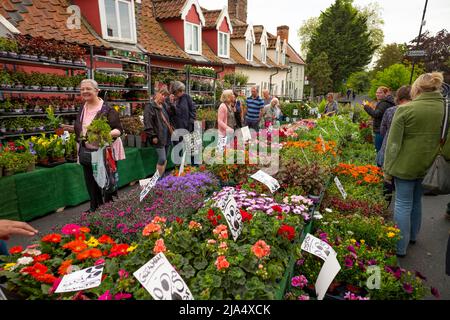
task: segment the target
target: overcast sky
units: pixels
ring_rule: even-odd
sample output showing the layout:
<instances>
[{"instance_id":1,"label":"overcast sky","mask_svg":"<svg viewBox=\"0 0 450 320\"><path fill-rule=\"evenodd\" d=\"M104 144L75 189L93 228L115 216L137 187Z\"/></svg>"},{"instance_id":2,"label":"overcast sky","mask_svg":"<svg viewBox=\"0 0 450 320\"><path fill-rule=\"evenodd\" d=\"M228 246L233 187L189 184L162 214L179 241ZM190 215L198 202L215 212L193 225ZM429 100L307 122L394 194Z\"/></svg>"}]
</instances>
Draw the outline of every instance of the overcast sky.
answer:
<instances>
[{"instance_id":1,"label":"overcast sky","mask_svg":"<svg viewBox=\"0 0 450 320\"><path fill-rule=\"evenodd\" d=\"M317 16L334 2L334 0L277 0L273 1L259 0L248 0L248 22L255 25L260 24L264 24L270 33L276 34L277 26L286 24L290 27L290 38L289 42L298 50L300 45L297 32L303 21L311 17ZM378 2L382 9L382 15L385 22L384 27L385 43L390 43L395 42L399 43L408 42L418 36L425 0L354 0L354 3L359 6L363 6L373 2ZM434 33L445 28L450 32L450 0L429 0L427 9L425 30L429 30ZM199 0L200 4L207 9L220 9L229 2L226 0Z\"/></svg>"}]
</instances>

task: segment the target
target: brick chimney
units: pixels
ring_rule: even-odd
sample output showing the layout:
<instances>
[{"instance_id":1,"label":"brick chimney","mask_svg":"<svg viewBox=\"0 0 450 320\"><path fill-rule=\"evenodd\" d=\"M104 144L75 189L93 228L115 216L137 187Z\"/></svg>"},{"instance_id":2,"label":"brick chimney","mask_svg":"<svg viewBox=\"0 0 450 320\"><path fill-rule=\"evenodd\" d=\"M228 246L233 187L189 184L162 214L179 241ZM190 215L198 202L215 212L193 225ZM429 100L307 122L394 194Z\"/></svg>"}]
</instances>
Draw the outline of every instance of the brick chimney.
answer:
<instances>
[{"instance_id":1,"label":"brick chimney","mask_svg":"<svg viewBox=\"0 0 450 320\"><path fill-rule=\"evenodd\" d=\"M228 7L230 18L239 20L245 23L247 23L247 0L228 0Z\"/></svg>"},{"instance_id":2,"label":"brick chimney","mask_svg":"<svg viewBox=\"0 0 450 320\"><path fill-rule=\"evenodd\" d=\"M277 29L277 35L280 36L280 37L282 43L285 39L288 43L289 41L289 26L283 25L285 26L279 26Z\"/></svg>"}]
</instances>

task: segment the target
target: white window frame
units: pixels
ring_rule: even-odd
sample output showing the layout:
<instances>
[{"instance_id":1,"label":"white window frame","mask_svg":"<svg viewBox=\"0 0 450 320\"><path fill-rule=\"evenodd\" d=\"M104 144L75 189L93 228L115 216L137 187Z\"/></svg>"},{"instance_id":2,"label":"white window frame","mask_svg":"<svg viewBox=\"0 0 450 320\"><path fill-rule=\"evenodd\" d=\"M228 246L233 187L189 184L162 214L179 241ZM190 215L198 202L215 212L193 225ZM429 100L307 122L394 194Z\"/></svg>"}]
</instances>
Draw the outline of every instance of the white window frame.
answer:
<instances>
[{"instance_id":1,"label":"white window frame","mask_svg":"<svg viewBox=\"0 0 450 320\"><path fill-rule=\"evenodd\" d=\"M265 44L261 44L261 60L263 63L267 63L267 46Z\"/></svg>"},{"instance_id":2,"label":"white window frame","mask_svg":"<svg viewBox=\"0 0 450 320\"><path fill-rule=\"evenodd\" d=\"M287 42L288 41L284 40L282 49L281 60L281 65L286 65L287 59L286 61L287 47Z\"/></svg>"},{"instance_id":3,"label":"white window frame","mask_svg":"<svg viewBox=\"0 0 450 320\"><path fill-rule=\"evenodd\" d=\"M201 25L184 21L184 36L185 52L195 55L201 55L202 49L202 29ZM188 37L188 25L191 25L194 31L194 27L197 27L198 39L198 51L188 49L188 45L187 41ZM194 36L194 32L192 32L192 39L194 39L193 34Z\"/></svg>"},{"instance_id":4,"label":"white window frame","mask_svg":"<svg viewBox=\"0 0 450 320\"><path fill-rule=\"evenodd\" d=\"M230 34L228 33L223 32L219 31L218 34L218 56L222 58L230 58ZM227 44L226 48L223 48L223 44L221 40L221 35L227 39ZM223 50L226 49L226 51Z\"/></svg>"},{"instance_id":5,"label":"white window frame","mask_svg":"<svg viewBox=\"0 0 450 320\"><path fill-rule=\"evenodd\" d=\"M114 0L115 4L116 14L116 22L117 22L119 37L114 37L108 36L107 29L107 22L106 11L105 0L98 0L99 7L100 13L101 26L103 37L103 39L108 40L119 42L132 43L137 43L136 26L135 13L135 9L134 0ZM119 2L127 4L129 8L130 30L131 34L131 38L123 38L121 35L121 25L119 10Z\"/></svg>"},{"instance_id":6,"label":"white window frame","mask_svg":"<svg viewBox=\"0 0 450 320\"><path fill-rule=\"evenodd\" d=\"M252 62L253 60L253 42L250 40L246 40L246 59L247 61ZM250 51L249 53L249 49L250 47Z\"/></svg>"}]
</instances>

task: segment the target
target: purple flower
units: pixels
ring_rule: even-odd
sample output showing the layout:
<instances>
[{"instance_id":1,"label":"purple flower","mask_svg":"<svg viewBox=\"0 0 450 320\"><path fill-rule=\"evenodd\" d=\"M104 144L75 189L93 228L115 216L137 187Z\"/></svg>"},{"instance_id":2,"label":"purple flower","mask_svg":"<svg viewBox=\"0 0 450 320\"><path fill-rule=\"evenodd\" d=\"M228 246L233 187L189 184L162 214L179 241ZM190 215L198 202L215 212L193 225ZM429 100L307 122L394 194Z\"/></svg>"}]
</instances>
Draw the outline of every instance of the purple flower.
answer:
<instances>
[{"instance_id":1,"label":"purple flower","mask_svg":"<svg viewBox=\"0 0 450 320\"><path fill-rule=\"evenodd\" d=\"M298 266L302 266L304 264L305 260L303 259L299 259L298 261L297 259L296 265Z\"/></svg>"},{"instance_id":2,"label":"purple flower","mask_svg":"<svg viewBox=\"0 0 450 320\"><path fill-rule=\"evenodd\" d=\"M368 265L371 266L377 265L377 261L375 259L371 259L368 261Z\"/></svg>"},{"instance_id":3,"label":"purple flower","mask_svg":"<svg viewBox=\"0 0 450 320\"><path fill-rule=\"evenodd\" d=\"M394 277L398 280L400 280L402 275L401 269L399 268L398 268L393 275L394 275Z\"/></svg>"},{"instance_id":4,"label":"purple flower","mask_svg":"<svg viewBox=\"0 0 450 320\"><path fill-rule=\"evenodd\" d=\"M365 298L357 295L349 291L345 293L344 298L346 300L356 301L357 300L369 300L369 298Z\"/></svg>"},{"instance_id":5,"label":"purple flower","mask_svg":"<svg viewBox=\"0 0 450 320\"><path fill-rule=\"evenodd\" d=\"M350 268L352 268L354 264L353 259L352 261L351 257L347 256L344 261L345 267Z\"/></svg>"},{"instance_id":6,"label":"purple flower","mask_svg":"<svg viewBox=\"0 0 450 320\"><path fill-rule=\"evenodd\" d=\"M413 292L413 286L412 288L411 284L407 283L404 283L403 286L404 291L409 294L412 294Z\"/></svg>"},{"instance_id":7,"label":"purple flower","mask_svg":"<svg viewBox=\"0 0 450 320\"><path fill-rule=\"evenodd\" d=\"M438 299L440 299L440 294L437 288L431 287L431 291L432 295Z\"/></svg>"},{"instance_id":8,"label":"purple flower","mask_svg":"<svg viewBox=\"0 0 450 320\"><path fill-rule=\"evenodd\" d=\"M347 250L355 254L356 254L355 248L351 245L347 247Z\"/></svg>"},{"instance_id":9,"label":"purple flower","mask_svg":"<svg viewBox=\"0 0 450 320\"><path fill-rule=\"evenodd\" d=\"M326 241L328 237L328 234L324 232L323 232L319 234L319 238L323 241Z\"/></svg>"},{"instance_id":10,"label":"purple flower","mask_svg":"<svg viewBox=\"0 0 450 320\"><path fill-rule=\"evenodd\" d=\"M303 288L308 284L308 282L307 278L303 275L300 276L292 277L291 284L294 287L298 287L302 289Z\"/></svg>"}]
</instances>

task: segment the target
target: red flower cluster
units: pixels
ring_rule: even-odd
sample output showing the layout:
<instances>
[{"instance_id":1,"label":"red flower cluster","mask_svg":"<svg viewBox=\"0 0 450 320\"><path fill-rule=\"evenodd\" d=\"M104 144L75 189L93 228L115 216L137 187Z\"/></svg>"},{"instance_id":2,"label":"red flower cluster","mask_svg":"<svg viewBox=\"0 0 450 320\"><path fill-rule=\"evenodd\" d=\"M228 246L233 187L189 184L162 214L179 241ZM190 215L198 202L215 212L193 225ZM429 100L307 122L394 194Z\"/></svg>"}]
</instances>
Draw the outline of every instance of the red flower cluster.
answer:
<instances>
[{"instance_id":1,"label":"red flower cluster","mask_svg":"<svg viewBox=\"0 0 450 320\"><path fill-rule=\"evenodd\" d=\"M44 265L40 263L36 263L32 266L23 268L20 272L31 275L37 281L46 283L51 284L56 280L56 279L57 278L50 274L47 274L48 268Z\"/></svg>"},{"instance_id":2,"label":"red flower cluster","mask_svg":"<svg viewBox=\"0 0 450 320\"><path fill-rule=\"evenodd\" d=\"M16 254L21 253L23 250L24 249L20 246L17 246L13 247L9 249L9 253L13 255Z\"/></svg>"},{"instance_id":3,"label":"red flower cluster","mask_svg":"<svg viewBox=\"0 0 450 320\"><path fill-rule=\"evenodd\" d=\"M253 217L253 215L241 209L240 208L240 212L242 217L242 221L251 221Z\"/></svg>"},{"instance_id":4,"label":"red flower cluster","mask_svg":"<svg viewBox=\"0 0 450 320\"><path fill-rule=\"evenodd\" d=\"M106 235L102 235L98 240L101 244L115 244L114 240L110 237Z\"/></svg>"},{"instance_id":5,"label":"red flower cluster","mask_svg":"<svg viewBox=\"0 0 450 320\"><path fill-rule=\"evenodd\" d=\"M290 241L291 241L294 239L295 235L295 228L285 224L283 224L279 229L277 233L277 234L282 236L283 237L284 237Z\"/></svg>"},{"instance_id":6,"label":"red flower cluster","mask_svg":"<svg viewBox=\"0 0 450 320\"><path fill-rule=\"evenodd\" d=\"M42 242L53 243L59 243L61 240L62 236L59 234L51 234L44 236L41 240Z\"/></svg>"},{"instance_id":7,"label":"red flower cluster","mask_svg":"<svg viewBox=\"0 0 450 320\"><path fill-rule=\"evenodd\" d=\"M325 208L331 208L340 211L350 213L360 213L366 216L375 215L379 215L383 216L385 210L382 205L375 204L371 204L365 201L349 199L347 198L345 201L337 197L333 197L326 200L322 207Z\"/></svg>"},{"instance_id":8,"label":"red flower cluster","mask_svg":"<svg viewBox=\"0 0 450 320\"><path fill-rule=\"evenodd\" d=\"M211 223L213 226L217 226L219 222L222 218L220 214L216 215L213 209L209 209L208 213L207 214L207 218Z\"/></svg>"},{"instance_id":9,"label":"red flower cluster","mask_svg":"<svg viewBox=\"0 0 450 320\"><path fill-rule=\"evenodd\" d=\"M108 257L111 258L119 256L127 255L128 253L128 251L127 251L129 247L128 244L117 244L113 246Z\"/></svg>"},{"instance_id":10,"label":"red flower cluster","mask_svg":"<svg viewBox=\"0 0 450 320\"><path fill-rule=\"evenodd\" d=\"M50 259L50 255L48 254L43 254L36 256L32 259L34 259L34 262L42 262L47 260Z\"/></svg>"}]
</instances>

